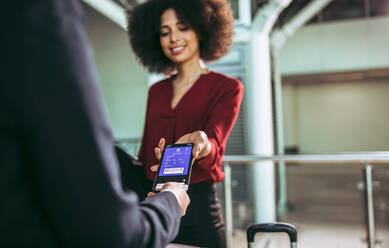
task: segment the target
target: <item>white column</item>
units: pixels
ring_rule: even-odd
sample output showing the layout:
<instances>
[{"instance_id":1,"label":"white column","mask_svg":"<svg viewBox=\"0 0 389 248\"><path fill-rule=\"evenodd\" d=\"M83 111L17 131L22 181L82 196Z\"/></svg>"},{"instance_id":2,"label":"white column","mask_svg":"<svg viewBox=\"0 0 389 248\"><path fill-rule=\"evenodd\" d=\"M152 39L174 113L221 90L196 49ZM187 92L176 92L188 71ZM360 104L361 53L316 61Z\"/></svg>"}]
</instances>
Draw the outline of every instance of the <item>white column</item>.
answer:
<instances>
[{"instance_id":1,"label":"white column","mask_svg":"<svg viewBox=\"0 0 389 248\"><path fill-rule=\"evenodd\" d=\"M247 77L246 98L247 96L248 149L250 154L272 155L274 151L273 130L271 76L270 59L269 39L267 34L253 32L251 39L247 47ZM255 223L268 222L274 222L276 219L274 169L274 163L269 161L255 163L251 168L252 182L255 211Z\"/></svg>"},{"instance_id":2,"label":"white column","mask_svg":"<svg viewBox=\"0 0 389 248\"><path fill-rule=\"evenodd\" d=\"M251 0L240 0L238 1L239 17L239 21L243 24L248 27L251 25L252 16L251 12L252 12L251 6L252 4Z\"/></svg>"}]
</instances>

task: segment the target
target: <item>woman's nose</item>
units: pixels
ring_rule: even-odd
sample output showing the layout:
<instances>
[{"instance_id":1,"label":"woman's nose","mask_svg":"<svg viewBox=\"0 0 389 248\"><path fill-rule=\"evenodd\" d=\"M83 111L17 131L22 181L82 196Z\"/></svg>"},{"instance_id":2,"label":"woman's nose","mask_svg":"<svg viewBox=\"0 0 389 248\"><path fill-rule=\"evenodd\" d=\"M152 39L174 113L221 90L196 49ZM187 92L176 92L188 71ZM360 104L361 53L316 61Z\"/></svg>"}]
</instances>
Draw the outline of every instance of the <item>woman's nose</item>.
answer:
<instances>
[{"instance_id":1,"label":"woman's nose","mask_svg":"<svg viewBox=\"0 0 389 248\"><path fill-rule=\"evenodd\" d=\"M179 30L173 30L171 33L170 39L172 43L177 42L175 41L179 40L180 36L179 32L177 31Z\"/></svg>"}]
</instances>

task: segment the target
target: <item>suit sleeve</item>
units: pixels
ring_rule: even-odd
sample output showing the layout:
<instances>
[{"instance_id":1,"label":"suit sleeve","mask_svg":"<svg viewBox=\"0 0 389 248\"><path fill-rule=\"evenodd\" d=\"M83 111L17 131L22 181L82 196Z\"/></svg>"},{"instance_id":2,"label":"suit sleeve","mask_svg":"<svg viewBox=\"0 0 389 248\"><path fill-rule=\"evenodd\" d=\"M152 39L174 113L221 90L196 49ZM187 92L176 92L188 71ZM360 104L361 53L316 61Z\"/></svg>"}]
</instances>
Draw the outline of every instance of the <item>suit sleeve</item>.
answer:
<instances>
[{"instance_id":1,"label":"suit sleeve","mask_svg":"<svg viewBox=\"0 0 389 248\"><path fill-rule=\"evenodd\" d=\"M233 127L238 116L243 96L244 89L242 84L237 80L228 79L231 80L226 82L222 94L217 102L211 111L210 116L203 131L207 134L208 140L211 144L212 148L210 154L204 158L196 162L197 166L205 168L208 170L213 170L213 168L209 168L210 165L214 166L218 166L224 152L221 150L221 146L226 143L227 138Z\"/></svg>"},{"instance_id":2,"label":"suit sleeve","mask_svg":"<svg viewBox=\"0 0 389 248\"><path fill-rule=\"evenodd\" d=\"M114 150L114 141L104 106L91 51L87 39L82 20L80 5L76 0L40 0L27 4L22 3L19 11L20 17L16 18L20 26L18 49L23 66L23 74L18 76L20 87L20 99L18 108L18 127L26 161L28 166L26 175L31 183L31 194L44 219L61 247L164 247L177 235L181 211L174 195L170 192L163 192L141 203L133 192L127 193L123 191L120 180L120 172Z\"/></svg>"}]
</instances>

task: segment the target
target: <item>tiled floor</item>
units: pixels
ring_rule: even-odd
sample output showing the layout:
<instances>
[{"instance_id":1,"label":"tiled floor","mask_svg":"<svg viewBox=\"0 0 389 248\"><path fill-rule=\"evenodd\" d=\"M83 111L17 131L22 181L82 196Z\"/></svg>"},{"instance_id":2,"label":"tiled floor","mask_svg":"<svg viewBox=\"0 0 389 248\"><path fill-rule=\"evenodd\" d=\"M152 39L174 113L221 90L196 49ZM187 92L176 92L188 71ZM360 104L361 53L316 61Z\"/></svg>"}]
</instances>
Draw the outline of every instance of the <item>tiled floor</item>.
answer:
<instances>
[{"instance_id":1,"label":"tiled floor","mask_svg":"<svg viewBox=\"0 0 389 248\"><path fill-rule=\"evenodd\" d=\"M367 244L362 240L366 238L364 226L360 225L336 225L312 223L294 223L298 231L298 238L297 247L300 248L368 248ZM277 248L290 247L288 236L285 234L257 234L255 241L255 248ZM377 239L381 242L375 246L377 248L389 248L389 229L385 228L377 227ZM243 230L237 230L233 238L233 248L247 247L246 234Z\"/></svg>"}]
</instances>

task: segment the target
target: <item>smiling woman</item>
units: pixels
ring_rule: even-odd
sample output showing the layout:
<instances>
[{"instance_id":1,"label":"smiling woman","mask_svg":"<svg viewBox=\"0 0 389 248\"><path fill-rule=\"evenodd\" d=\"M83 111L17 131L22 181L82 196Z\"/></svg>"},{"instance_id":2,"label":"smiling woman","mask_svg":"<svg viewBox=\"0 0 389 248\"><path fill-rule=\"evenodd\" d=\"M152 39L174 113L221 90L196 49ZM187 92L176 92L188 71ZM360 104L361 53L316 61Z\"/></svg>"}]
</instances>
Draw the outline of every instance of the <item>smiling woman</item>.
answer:
<instances>
[{"instance_id":1,"label":"smiling woman","mask_svg":"<svg viewBox=\"0 0 389 248\"><path fill-rule=\"evenodd\" d=\"M151 0L135 7L128 17L129 26L128 30L132 48L142 64L152 72L164 72L169 78L156 83L149 89L145 124L142 142L138 158L145 168L146 180L151 188L158 169L158 161L165 144L182 143L194 143L193 156L196 160L193 166L188 194L191 199L191 204L181 222L179 234L173 242L204 247L225 248L225 231L220 212L215 183L222 181L224 176L221 165L227 139L238 115L243 95L243 86L238 80L210 70L203 63L216 60L227 53L232 43L233 27L233 15L227 0Z\"/></svg>"}]
</instances>

